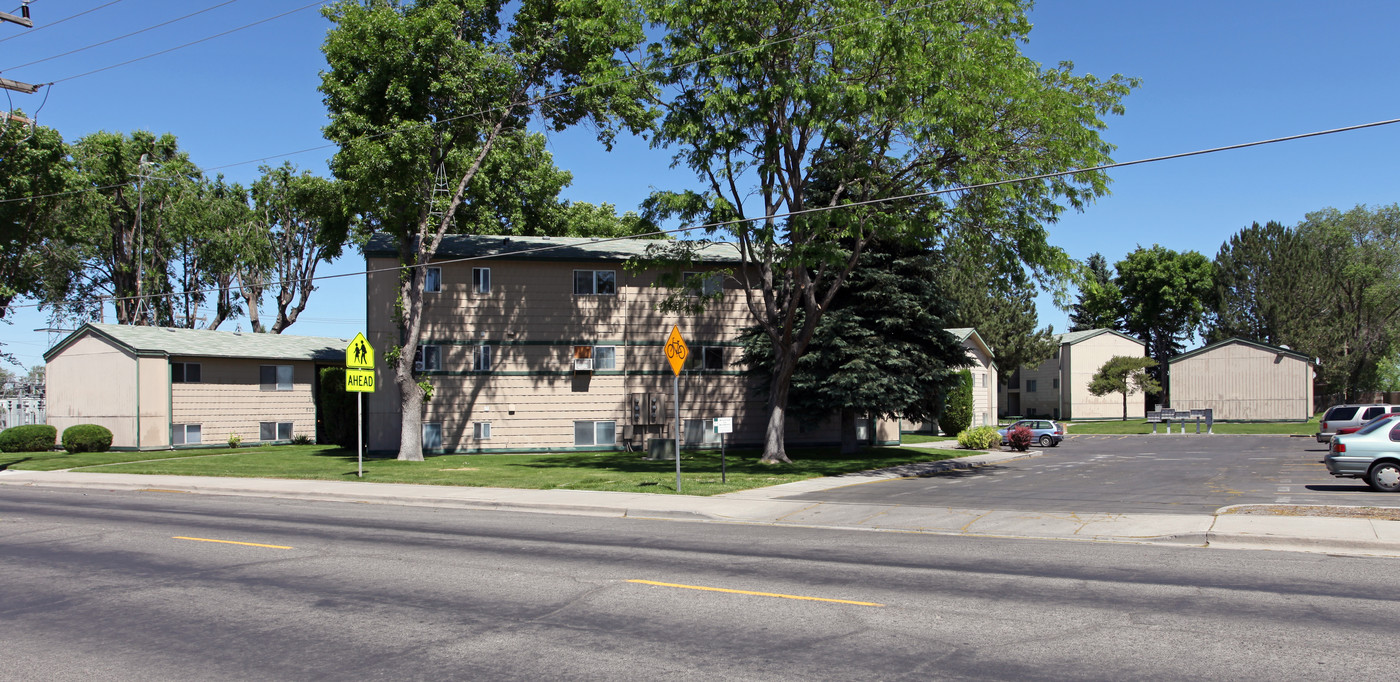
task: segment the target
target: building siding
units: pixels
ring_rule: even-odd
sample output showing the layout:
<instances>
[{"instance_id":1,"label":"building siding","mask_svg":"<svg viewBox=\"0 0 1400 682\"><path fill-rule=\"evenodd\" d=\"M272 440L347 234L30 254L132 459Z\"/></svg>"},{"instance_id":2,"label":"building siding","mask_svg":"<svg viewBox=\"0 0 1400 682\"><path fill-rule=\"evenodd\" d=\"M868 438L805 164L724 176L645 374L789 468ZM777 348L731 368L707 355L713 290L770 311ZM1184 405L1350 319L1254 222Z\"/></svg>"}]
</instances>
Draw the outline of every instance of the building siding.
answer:
<instances>
[{"instance_id":1,"label":"building siding","mask_svg":"<svg viewBox=\"0 0 1400 682\"><path fill-rule=\"evenodd\" d=\"M96 336L87 336L77 340L64 353L48 362L46 369L47 423L57 428L60 435L68 427L79 424L98 424L112 431L114 447L131 448L137 445L137 359L135 355Z\"/></svg>"},{"instance_id":2,"label":"building siding","mask_svg":"<svg viewBox=\"0 0 1400 682\"><path fill-rule=\"evenodd\" d=\"M1309 363L1299 358L1241 343L1231 343L1179 360L1173 360L1170 365L1172 407L1176 409L1212 409L1216 420L1306 420L1312 416L1313 369Z\"/></svg>"},{"instance_id":3,"label":"building siding","mask_svg":"<svg viewBox=\"0 0 1400 682\"><path fill-rule=\"evenodd\" d=\"M231 436L238 435L246 445L260 442L260 422L293 423L293 435L315 436L315 407L313 397L314 363L307 361L292 361L183 357L172 357L169 362L198 362L201 366L201 382L170 384L170 403L173 408L171 424L200 424L204 445L227 443ZM291 365L293 369L292 390L266 391L261 389L260 367L264 365Z\"/></svg>"}]
</instances>

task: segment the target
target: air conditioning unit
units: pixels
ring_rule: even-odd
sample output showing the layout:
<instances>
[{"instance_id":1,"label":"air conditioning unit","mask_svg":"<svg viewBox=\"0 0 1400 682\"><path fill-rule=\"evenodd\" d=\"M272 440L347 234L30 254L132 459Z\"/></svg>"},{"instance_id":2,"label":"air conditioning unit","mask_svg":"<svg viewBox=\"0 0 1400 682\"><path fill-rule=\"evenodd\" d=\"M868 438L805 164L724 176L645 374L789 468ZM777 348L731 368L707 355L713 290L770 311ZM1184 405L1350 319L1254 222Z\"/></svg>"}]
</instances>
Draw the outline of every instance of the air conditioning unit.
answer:
<instances>
[{"instance_id":1,"label":"air conditioning unit","mask_svg":"<svg viewBox=\"0 0 1400 682\"><path fill-rule=\"evenodd\" d=\"M589 371L593 371L593 362L592 358L573 358L573 368L575 372Z\"/></svg>"}]
</instances>

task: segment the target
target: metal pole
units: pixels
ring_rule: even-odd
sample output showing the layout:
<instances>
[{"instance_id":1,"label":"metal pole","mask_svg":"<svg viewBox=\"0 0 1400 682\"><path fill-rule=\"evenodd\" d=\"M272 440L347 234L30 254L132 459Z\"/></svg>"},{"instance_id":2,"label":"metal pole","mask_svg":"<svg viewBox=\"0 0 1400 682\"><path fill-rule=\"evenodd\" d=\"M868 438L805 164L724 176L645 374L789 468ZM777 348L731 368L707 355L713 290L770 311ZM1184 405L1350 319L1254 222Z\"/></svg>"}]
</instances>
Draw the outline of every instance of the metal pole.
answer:
<instances>
[{"instance_id":1,"label":"metal pole","mask_svg":"<svg viewBox=\"0 0 1400 682\"><path fill-rule=\"evenodd\" d=\"M363 478L363 393L364 392L357 392L357 472L357 476Z\"/></svg>"},{"instance_id":2,"label":"metal pole","mask_svg":"<svg viewBox=\"0 0 1400 682\"><path fill-rule=\"evenodd\" d=\"M675 422L676 428L674 444L674 452L676 463L676 487L677 493L681 493L681 472L680 453L681 431L681 420L679 406L679 373L676 373L674 379L674 388Z\"/></svg>"},{"instance_id":3,"label":"metal pole","mask_svg":"<svg viewBox=\"0 0 1400 682\"><path fill-rule=\"evenodd\" d=\"M722 484L727 483L727 471L725 455L725 434L721 434L721 451L722 473Z\"/></svg>"}]
</instances>

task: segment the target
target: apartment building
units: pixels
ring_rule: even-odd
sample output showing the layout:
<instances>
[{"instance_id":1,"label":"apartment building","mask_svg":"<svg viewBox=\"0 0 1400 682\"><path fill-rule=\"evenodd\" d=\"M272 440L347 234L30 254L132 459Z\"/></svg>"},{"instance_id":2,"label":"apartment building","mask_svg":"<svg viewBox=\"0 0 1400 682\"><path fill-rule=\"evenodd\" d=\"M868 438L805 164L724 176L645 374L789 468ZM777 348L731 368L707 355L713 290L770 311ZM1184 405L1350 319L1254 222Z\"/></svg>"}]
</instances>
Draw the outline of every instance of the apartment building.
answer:
<instances>
[{"instance_id":1,"label":"apartment building","mask_svg":"<svg viewBox=\"0 0 1400 682\"><path fill-rule=\"evenodd\" d=\"M1140 340L1111 329L1094 329L1057 335L1058 347L1051 358L1034 367L1023 366L1014 370L1001 390L1000 403L1003 416L1036 417L1070 420L1123 418L1123 404L1121 394L1094 396L1087 390L1093 376L1113 356L1145 357L1145 344ZM1127 418L1145 418L1145 408L1141 399L1128 399Z\"/></svg>"}]
</instances>

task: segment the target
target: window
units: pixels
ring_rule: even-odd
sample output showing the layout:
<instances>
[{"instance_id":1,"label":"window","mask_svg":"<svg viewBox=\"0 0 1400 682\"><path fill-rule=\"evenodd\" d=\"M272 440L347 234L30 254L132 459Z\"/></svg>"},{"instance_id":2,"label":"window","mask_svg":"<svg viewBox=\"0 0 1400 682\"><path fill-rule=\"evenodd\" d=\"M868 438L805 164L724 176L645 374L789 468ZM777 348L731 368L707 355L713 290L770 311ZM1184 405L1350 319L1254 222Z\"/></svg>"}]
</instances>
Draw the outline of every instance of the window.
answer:
<instances>
[{"instance_id":1,"label":"window","mask_svg":"<svg viewBox=\"0 0 1400 682\"><path fill-rule=\"evenodd\" d=\"M1058 390L1060 387L1058 378L1053 378L1052 381L1052 389Z\"/></svg>"},{"instance_id":2,"label":"window","mask_svg":"<svg viewBox=\"0 0 1400 682\"><path fill-rule=\"evenodd\" d=\"M574 421L575 441L575 446L615 445L615 421L610 421Z\"/></svg>"},{"instance_id":3,"label":"window","mask_svg":"<svg viewBox=\"0 0 1400 682\"><path fill-rule=\"evenodd\" d=\"M289 365L261 365L260 370L260 377L261 391L289 391L293 389L293 367Z\"/></svg>"},{"instance_id":4,"label":"window","mask_svg":"<svg viewBox=\"0 0 1400 682\"><path fill-rule=\"evenodd\" d=\"M201 444L201 425L197 424L172 424L171 429L171 445L196 444Z\"/></svg>"},{"instance_id":5,"label":"window","mask_svg":"<svg viewBox=\"0 0 1400 682\"><path fill-rule=\"evenodd\" d=\"M491 287L490 268L473 268L472 273L472 291L476 294L485 294L490 293Z\"/></svg>"},{"instance_id":6,"label":"window","mask_svg":"<svg viewBox=\"0 0 1400 682\"><path fill-rule=\"evenodd\" d=\"M419 345L415 351L414 364L416 371L432 371L441 370L441 347L436 345Z\"/></svg>"},{"instance_id":7,"label":"window","mask_svg":"<svg viewBox=\"0 0 1400 682\"><path fill-rule=\"evenodd\" d=\"M1037 392L1037 380L1026 380L1026 392Z\"/></svg>"},{"instance_id":8,"label":"window","mask_svg":"<svg viewBox=\"0 0 1400 682\"><path fill-rule=\"evenodd\" d=\"M197 363L171 362L171 379L172 383L199 383L201 380L201 365Z\"/></svg>"},{"instance_id":9,"label":"window","mask_svg":"<svg viewBox=\"0 0 1400 682\"><path fill-rule=\"evenodd\" d=\"M431 449L442 449L442 427L441 423L428 423L426 422L422 424L422 448L426 450Z\"/></svg>"},{"instance_id":10,"label":"window","mask_svg":"<svg viewBox=\"0 0 1400 682\"><path fill-rule=\"evenodd\" d=\"M692 351L687 363L699 363L690 365L692 369L711 370L720 370L725 368L725 347L713 346L704 346Z\"/></svg>"},{"instance_id":11,"label":"window","mask_svg":"<svg viewBox=\"0 0 1400 682\"><path fill-rule=\"evenodd\" d=\"M592 349L593 370L611 370L616 369L616 348L613 346L597 346Z\"/></svg>"},{"instance_id":12,"label":"window","mask_svg":"<svg viewBox=\"0 0 1400 682\"><path fill-rule=\"evenodd\" d=\"M683 419L684 444L693 445L716 443L720 443L720 435L714 432L713 421L709 419Z\"/></svg>"},{"instance_id":13,"label":"window","mask_svg":"<svg viewBox=\"0 0 1400 682\"><path fill-rule=\"evenodd\" d=\"M260 422L260 441L277 441L291 440L293 436L293 423L289 422Z\"/></svg>"},{"instance_id":14,"label":"window","mask_svg":"<svg viewBox=\"0 0 1400 682\"><path fill-rule=\"evenodd\" d=\"M474 371L490 371L492 367L492 346L476 346L473 355L473 367Z\"/></svg>"},{"instance_id":15,"label":"window","mask_svg":"<svg viewBox=\"0 0 1400 682\"><path fill-rule=\"evenodd\" d=\"M574 270L574 295L616 295L616 283L615 270Z\"/></svg>"},{"instance_id":16,"label":"window","mask_svg":"<svg viewBox=\"0 0 1400 682\"><path fill-rule=\"evenodd\" d=\"M715 273L689 272L683 272L683 282L688 288L695 287L699 293L705 296L722 293L723 286L723 280L722 275Z\"/></svg>"},{"instance_id":17,"label":"window","mask_svg":"<svg viewBox=\"0 0 1400 682\"><path fill-rule=\"evenodd\" d=\"M491 439L491 422L473 422L473 437L476 439Z\"/></svg>"},{"instance_id":18,"label":"window","mask_svg":"<svg viewBox=\"0 0 1400 682\"><path fill-rule=\"evenodd\" d=\"M983 373L979 373L978 378L979 376L979 383L980 387L985 388L987 385L987 374Z\"/></svg>"},{"instance_id":19,"label":"window","mask_svg":"<svg viewBox=\"0 0 1400 682\"><path fill-rule=\"evenodd\" d=\"M426 268L424 288L424 293L440 293L442 289L442 277L441 268L437 267Z\"/></svg>"}]
</instances>

